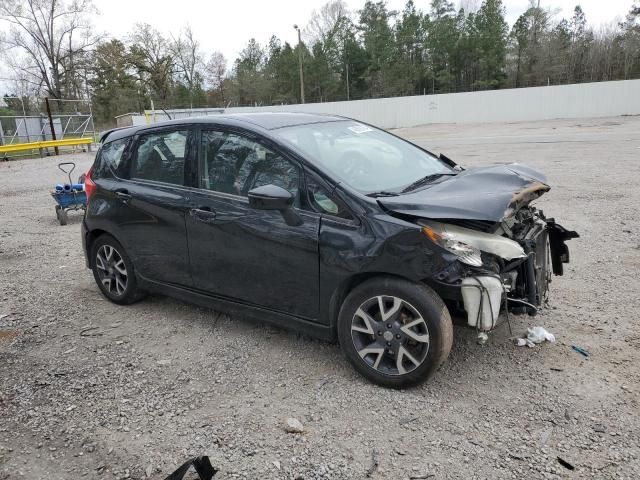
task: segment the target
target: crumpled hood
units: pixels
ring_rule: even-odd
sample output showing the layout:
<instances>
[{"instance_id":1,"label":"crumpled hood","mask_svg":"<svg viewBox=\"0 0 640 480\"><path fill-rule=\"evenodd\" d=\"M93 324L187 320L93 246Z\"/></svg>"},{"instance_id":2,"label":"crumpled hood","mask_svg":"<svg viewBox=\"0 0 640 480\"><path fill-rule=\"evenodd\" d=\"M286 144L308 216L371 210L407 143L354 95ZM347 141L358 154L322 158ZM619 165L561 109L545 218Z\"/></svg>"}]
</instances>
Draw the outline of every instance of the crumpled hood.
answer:
<instances>
[{"instance_id":1,"label":"crumpled hood","mask_svg":"<svg viewBox=\"0 0 640 480\"><path fill-rule=\"evenodd\" d=\"M419 191L392 197L379 198L378 202L386 209L399 214L435 219L456 219L500 222L523 206L550 190L545 175L524 165L510 164L464 170L455 176L447 177L442 181Z\"/></svg>"}]
</instances>

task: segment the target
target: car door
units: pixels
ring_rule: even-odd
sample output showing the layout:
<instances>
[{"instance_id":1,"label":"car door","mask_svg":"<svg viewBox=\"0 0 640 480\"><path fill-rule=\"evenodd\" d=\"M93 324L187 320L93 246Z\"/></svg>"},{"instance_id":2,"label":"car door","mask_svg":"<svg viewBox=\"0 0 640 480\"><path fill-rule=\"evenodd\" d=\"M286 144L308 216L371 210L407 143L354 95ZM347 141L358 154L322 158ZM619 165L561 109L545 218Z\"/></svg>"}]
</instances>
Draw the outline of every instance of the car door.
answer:
<instances>
[{"instance_id":1,"label":"car door","mask_svg":"<svg viewBox=\"0 0 640 480\"><path fill-rule=\"evenodd\" d=\"M318 289L319 275L318 242L320 216L313 212L306 212L298 208L302 181L302 170L298 165L265 139L249 132L230 129L203 127L198 140L198 164L199 188L192 195L190 212L186 219L192 276L196 287L211 294L312 320L318 318ZM286 225L281 212L251 209L247 197L249 189L272 183L290 191L296 199L294 203L303 223L297 226Z\"/></svg>"},{"instance_id":2,"label":"car door","mask_svg":"<svg viewBox=\"0 0 640 480\"><path fill-rule=\"evenodd\" d=\"M149 280L187 286L192 286L187 248L187 239L185 221L189 189L185 187L185 178L190 178L189 155L192 129L183 125L149 130L135 137L130 151L128 177L113 187L112 192L119 206L118 233L132 258L137 272Z\"/></svg>"}]
</instances>

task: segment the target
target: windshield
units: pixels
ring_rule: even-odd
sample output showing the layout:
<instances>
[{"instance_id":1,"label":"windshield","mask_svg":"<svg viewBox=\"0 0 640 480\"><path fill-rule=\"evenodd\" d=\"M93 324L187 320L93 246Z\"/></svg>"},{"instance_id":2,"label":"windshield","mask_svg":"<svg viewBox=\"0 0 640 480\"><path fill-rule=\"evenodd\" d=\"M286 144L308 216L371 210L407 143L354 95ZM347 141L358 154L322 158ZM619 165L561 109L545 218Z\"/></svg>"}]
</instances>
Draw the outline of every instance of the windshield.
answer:
<instances>
[{"instance_id":1,"label":"windshield","mask_svg":"<svg viewBox=\"0 0 640 480\"><path fill-rule=\"evenodd\" d=\"M399 193L405 188L426 177L436 178L440 175L449 175L454 172L436 157L413 145L384 131L353 121L344 121L310 124L278 129L273 132L287 143L291 144L334 174L340 179L363 193L384 192Z\"/></svg>"}]
</instances>

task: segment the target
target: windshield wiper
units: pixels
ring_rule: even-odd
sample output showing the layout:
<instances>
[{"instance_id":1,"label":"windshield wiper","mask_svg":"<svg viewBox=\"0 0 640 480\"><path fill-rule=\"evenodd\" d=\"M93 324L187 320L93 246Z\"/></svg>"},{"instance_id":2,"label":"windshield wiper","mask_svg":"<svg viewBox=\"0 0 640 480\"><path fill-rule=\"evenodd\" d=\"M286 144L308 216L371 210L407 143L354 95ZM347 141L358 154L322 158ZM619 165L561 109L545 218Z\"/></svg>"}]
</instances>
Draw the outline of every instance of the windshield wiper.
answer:
<instances>
[{"instance_id":1,"label":"windshield wiper","mask_svg":"<svg viewBox=\"0 0 640 480\"><path fill-rule=\"evenodd\" d=\"M366 196L375 198L378 197L388 197L397 196L400 194L396 192L384 191L377 191L379 192L374 192L366 194Z\"/></svg>"},{"instance_id":2,"label":"windshield wiper","mask_svg":"<svg viewBox=\"0 0 640 480\"><path fill-rule=\"evenodd\" d=\"M439 173L437 174L432 174L421 178L410 184L401 191L401 193L406 193L428 184L439 178L443 176L450 175L457 175L452 173Z\"/></svg>"}]
</instances>

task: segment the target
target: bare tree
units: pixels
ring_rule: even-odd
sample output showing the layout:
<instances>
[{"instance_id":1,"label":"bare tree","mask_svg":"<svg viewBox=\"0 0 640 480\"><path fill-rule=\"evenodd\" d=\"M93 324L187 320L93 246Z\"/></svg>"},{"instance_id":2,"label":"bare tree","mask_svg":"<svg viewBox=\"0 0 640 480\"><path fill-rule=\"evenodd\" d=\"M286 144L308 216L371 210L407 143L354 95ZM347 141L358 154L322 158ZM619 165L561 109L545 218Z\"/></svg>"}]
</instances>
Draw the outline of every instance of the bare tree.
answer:
<instances>
[{"instance_id":1,"label":"bare tree","mask_svg":"<svg viewBox=\"0 0 640 480\"><path fill-rule=\"evenodd\" d=\"M223 54L218 51L214 51L207 62L205 68L205 77L209 91L209 98L215 103L224 106L225 102L225 79L227 72L227 61Z\"/></svg>"},{"instance_id":2,"label":"bare tree","mask_svg":"<svg viewBox=\"0 0 640 480\"><path fill-rule=\"evenodd\" d=\"M153 97L160 100L167 100L170 93L175 66L167 40L161 33L148 24L137 24L135 30L130 39L130 55L131 61L137 72L140 82L148 88Z\"/></svg>"},{"instance_id":3,"label":"bare tree","mask_svg":"<svg viewBox=\"0 0 640 480\"><path fill-rule=\"evenodd\" d=\"M206 65L206 80L213 90L218 90L222 89L227 66L227 60L221 52L216 51L212 53Z\"/></svg>"},{"instance_id":4,"label":"bare tree","mask_svg":"<svg viewBox=\"0 0 640 480\"><path fill-rule=\"evenodd\" d=\"M341 24L349 15L349 11L345 0L332 0L322 6L319 11L313 10L311 19L303 32L309 45L313 45L320 42L324 42L335 34Z\"/></svg>"},{"instance_id":5,"label":"bare tree","mask_svg":"<svg viewBox=\"0 0 640 480\"><path fill-rule=\"evenodd\" d=\"M8 77L4 78L6 89L14 96L22 98L28 98L36 96L39 92L27 76L21 71L11 71Z\"/></svg>"},{"instance_id":6,"label":"bare tree","mask_svg":"<svg viewBox=\"0 0 640 480\"><path fill-rule=\"evenodd\" d=\"M180 33L177 38L173 38L172 44L170 49L175 61L177 72L182 78L191 94L196 88L201 86L202 78L200 73L204 65L202 54L200 50L200 44L195 38L190 26L187 25Z\"/></svg>"},{"instance_id":7,"label":"bare tree","mask_svg":"<svg viewBox=\"0 0 640 480\"><path fill-rule=\"evenodd\" d=\"M465 12L467 14L472 13L476 13L479 11L481 4L481 0L460 0L460 6L459 8Z\"/></svg>"},{"instance_id":8,"label":"bare tree","mask_svg":"<svg viewBox=\"0 0 640 480\"><path fill-rule=\"evenodd\" d=\"M626 79L635 77L640 71L640 3L634 3L624 21L620 26L623 30L622 39L622 46L624 53L624 78Z\"/></svg>"},{"instance_id":9,"label":"bare tree","mask_svg":"<svg viewBox=\"0 0 640 480\"><path fill-rule=\"evenodd\" d=\"M591 48L589 52L588 62L589 70L589 79L592 81L606 81L613 80L620 77L617 73L621 70L624 60L618 46L621 33L620 26L615 22L601 25L598 29L594 31L594 40Z\"/></svg>"},{"instance_id":10,"label":"bare tree","mask_svg":"<svg viewBox=\"0 0 640 480\"><path fill-rule=\"evenodd\" d=\"M74 78L74 70L79 58L85 55L99 39L91 32L87 14L93 11L91 0L1 0L0 5L0 20L10 24L9 31L0 38L0 45L4 49L8 64L20 76L38 88L44 87L47 94L54 98L61 98L65 95L74 96L80 91Z\"/></svg>"}]
</instances>

